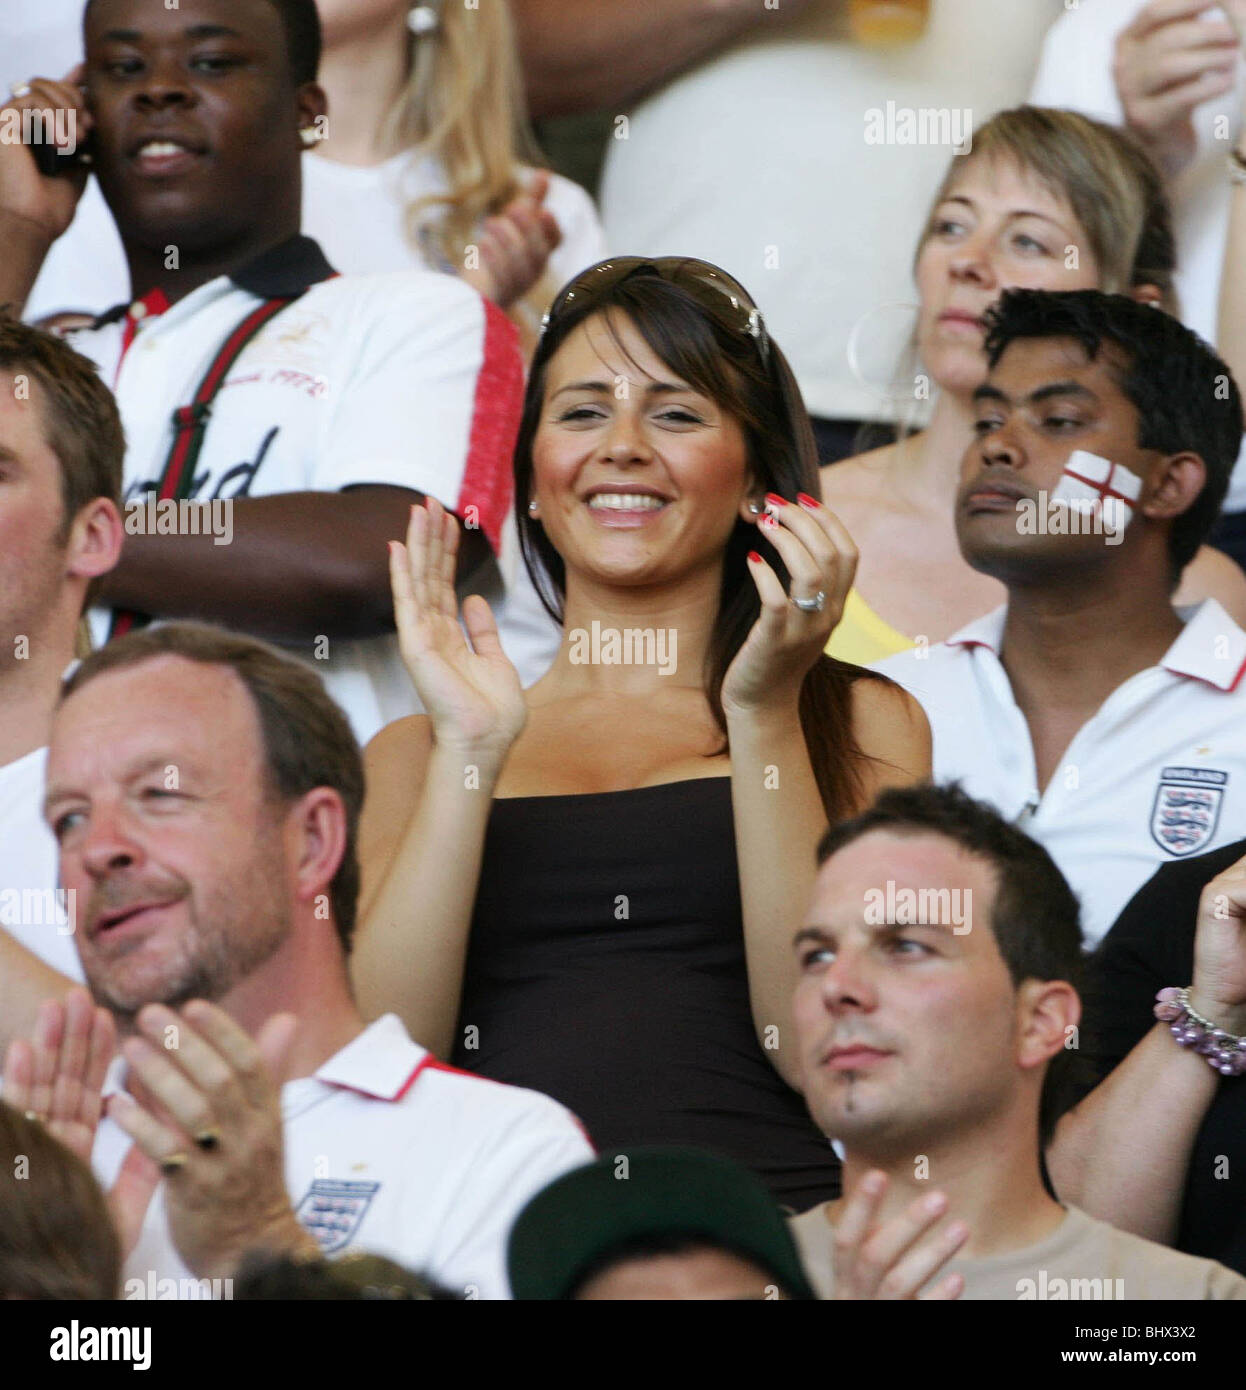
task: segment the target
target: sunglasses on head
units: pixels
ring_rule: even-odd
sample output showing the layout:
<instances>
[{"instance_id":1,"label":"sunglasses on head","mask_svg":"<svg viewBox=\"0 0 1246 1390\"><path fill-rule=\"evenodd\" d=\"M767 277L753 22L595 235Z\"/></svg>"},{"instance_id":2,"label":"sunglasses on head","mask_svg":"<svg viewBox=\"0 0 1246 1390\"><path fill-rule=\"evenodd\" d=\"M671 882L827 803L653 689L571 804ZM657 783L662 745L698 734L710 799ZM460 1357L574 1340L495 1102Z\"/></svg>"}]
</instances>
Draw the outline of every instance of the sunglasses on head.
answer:
<instances>
[{"instance_id":1,"label":"sunglasses on head","mask_svg":"<svg viewBox=\"0 0 1246 1390\"><path fill-rule=\"evenodd\" d=\"M570 307L592 302L638 272L648 273L679 286L700 304L712 317L732 330L746 334L756 341L763 368L769 364L769 340L760 311L738 281L710 263L691 257L619 257L600 262L578 275L561 290L544 315L541 326L541 334Z\"/></svg>"}]
</instances>

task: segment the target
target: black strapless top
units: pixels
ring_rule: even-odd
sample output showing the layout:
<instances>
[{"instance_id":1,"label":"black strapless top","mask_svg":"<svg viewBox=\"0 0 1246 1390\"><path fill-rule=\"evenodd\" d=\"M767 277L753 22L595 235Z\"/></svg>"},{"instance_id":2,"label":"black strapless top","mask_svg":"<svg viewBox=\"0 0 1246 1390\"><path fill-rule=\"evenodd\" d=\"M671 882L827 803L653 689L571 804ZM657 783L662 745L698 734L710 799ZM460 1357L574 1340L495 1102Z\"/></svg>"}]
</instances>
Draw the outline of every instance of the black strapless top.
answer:
<instances>
[{"instance_id":1,"label":"black strapless top","mask_svg":"<svg viewBox=\"0 0 1246 1390\"><path fill-rule=\"evenodd\" d=\"M732 1156L760 1174L780 1202L801 1210L839 1194L839 1163L797 1094L783 1082L755 1039L749 1002L729 776L617 792L494 800L488 827L469 946L454 1063L482 1075L549 1093L579 1115L599 1149L654 1143L695 1145Z\"/></svg>"}]
</instances>

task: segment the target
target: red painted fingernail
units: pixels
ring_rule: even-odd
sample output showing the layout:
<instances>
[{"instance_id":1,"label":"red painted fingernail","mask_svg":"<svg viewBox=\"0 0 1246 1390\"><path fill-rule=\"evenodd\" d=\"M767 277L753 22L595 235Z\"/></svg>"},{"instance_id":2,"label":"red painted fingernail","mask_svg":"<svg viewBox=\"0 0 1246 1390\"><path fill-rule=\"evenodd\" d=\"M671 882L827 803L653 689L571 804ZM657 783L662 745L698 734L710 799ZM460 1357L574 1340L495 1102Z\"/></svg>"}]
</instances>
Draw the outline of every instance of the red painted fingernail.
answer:
<instances>
[{"instance_id":1,"label":"red painted fingernail","mask_svg":"<svg viewBox=\"0 0 1246 1390\"><path fill-rule=\"evenodd\" d=\"M750 551L748 554L749 561L753 563L761 563L762 559L761 555L755 551Z\"/></svg>"},{"instance_id":2,"label":"red painted fingernail","mask_svg":"<svg viewBox=\"0 0 1246 1390\"><path fill-rule=\"evenodd\" d=\"M798 494L798 500L801 505L810 508L815 508L821 504L814 498L807 494L800 492Z\"/></svg>"},{"instance_id":3,"label":"red painted fingernail","mask_svg":"<svg viewBox=\"0 0 1246 1390\"><path fill-rule=\"evenodd\" d=\"M772 506L781 507L787 505L784 498L772 493L766 493L766 499L767 503Z\"/></svg>"},{"instance_id":4,"label":"red painted fingernail","mask_svg":"<svg viewBox=\"0 0 1246 1390\"><path fill-rule=\"evenodd\" d=\"M765 513L760 517L758 525L771 528L778 528L779 524L776 518L769 513Z\"/></svg>"}]
</instances>

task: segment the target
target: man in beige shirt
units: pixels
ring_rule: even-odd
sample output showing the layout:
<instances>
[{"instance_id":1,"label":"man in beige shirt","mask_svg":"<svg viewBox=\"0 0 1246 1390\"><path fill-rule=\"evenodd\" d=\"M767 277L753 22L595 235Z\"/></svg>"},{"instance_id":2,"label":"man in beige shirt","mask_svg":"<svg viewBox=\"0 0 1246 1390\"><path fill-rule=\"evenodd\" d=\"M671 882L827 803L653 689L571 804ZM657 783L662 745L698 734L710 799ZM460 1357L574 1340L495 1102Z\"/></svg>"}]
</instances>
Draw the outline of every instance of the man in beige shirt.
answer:
<instances>
[{"instance_id":1,"label":"man in beige shirt","mask_svg":"<svg viewBox=\"0 0 1246 1390\"><path fill-rule=\"evenodd\" d=\"M793 1010L808 1105L821 1130L842 1147L845 1193L874 1195L875 1258L902 1270L904 1230L886 1222L927 1193L930 1206L969 1226L969 1240L943 1271L963 1277L963 1298L1036 1300L1246 1299L1246 1280L1226 1268L1117 1230L1055 1200L1044 1187L1038 1154L1055 1109L1053 1091L1078 1041L1080 940L1077 901L1044 849L957 788L919 787L888 791L865 815L829 831L819 849L820 872L807 920L795 939L799 975ZM813 1208L791 1222L812 1283L824 1299L834 1292L836 1242L860 1244L860 1233L843 1227L857 1217L840 1201Z\"/></svg>"}]
</instances>

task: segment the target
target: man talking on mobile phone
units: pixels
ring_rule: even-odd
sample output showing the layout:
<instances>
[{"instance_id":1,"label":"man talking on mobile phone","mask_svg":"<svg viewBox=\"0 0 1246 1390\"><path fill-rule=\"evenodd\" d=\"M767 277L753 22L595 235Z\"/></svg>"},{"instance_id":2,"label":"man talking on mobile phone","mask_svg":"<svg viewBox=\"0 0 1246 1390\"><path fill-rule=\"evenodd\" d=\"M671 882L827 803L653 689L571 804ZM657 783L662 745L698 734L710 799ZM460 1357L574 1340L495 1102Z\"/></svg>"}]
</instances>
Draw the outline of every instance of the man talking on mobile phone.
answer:
<instances>
[{"instance_id":1,"label":"man talking on mobile phone","mask_svg":"<svg viewBox=\"0 0 1246 1390\"><path fill-rule=\"evenodd\" d=\"M133 0L90 0L85 12L82 87L37 77L18 85L0 120L42 110L45 128L67 134L55 175L42 174L30 145L0 143L0 303L19 313L50 246L68 228L90 168L117 223L129 268L132 298L73 332L74 346L96 362L118 400L128 442L124 478L126 540L120 565L102 586L92 617L96 642L154 619L198 618L276 641L316 666L362 740L415 707L394 640L385 542L403 536L411 505L433 495L464 522L460 578L490 566L510 500L510 448L518 419L523 370L513 329L501 314L455 278L413 271L381 276L338 277L315 242L300 234L300 152L321 133L326 100L315 80L321 36L315 0L184 0L173 10Z\"/></svg>"}]
</instances>

